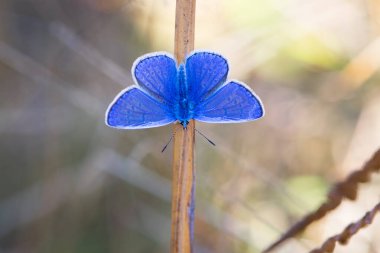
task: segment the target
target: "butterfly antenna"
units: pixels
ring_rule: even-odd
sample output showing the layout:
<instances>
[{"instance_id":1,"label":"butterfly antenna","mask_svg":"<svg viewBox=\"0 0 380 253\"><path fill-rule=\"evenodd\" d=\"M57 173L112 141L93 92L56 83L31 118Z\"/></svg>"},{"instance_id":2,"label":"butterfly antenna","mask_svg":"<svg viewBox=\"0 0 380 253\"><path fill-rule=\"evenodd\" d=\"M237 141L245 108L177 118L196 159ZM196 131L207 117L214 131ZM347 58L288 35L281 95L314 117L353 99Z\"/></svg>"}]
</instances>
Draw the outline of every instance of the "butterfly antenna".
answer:
<instances>
[{"instance_id":1,"label":"butterfly antenna","mask_svg":"<svg viewBox=\"0 0 380 253\"><path fill-rule=\"evenodd\" d=\"M216 144L208 138L202 133L198 130L196 129L194 130L197 132L208 141L211 145L216 146Z\"/></svg>"},{"instance_id":2,"label":"butterfly antenna","mask_svg":"<svg viewBox=\"0 0 380 253\"><path fill-rule=\"evenodd\" d=\"M161 152L163 153L166 149L172 140L175 133L173 133L170 138L166 145L164 146Z\"/></svg>"}]
</instances>

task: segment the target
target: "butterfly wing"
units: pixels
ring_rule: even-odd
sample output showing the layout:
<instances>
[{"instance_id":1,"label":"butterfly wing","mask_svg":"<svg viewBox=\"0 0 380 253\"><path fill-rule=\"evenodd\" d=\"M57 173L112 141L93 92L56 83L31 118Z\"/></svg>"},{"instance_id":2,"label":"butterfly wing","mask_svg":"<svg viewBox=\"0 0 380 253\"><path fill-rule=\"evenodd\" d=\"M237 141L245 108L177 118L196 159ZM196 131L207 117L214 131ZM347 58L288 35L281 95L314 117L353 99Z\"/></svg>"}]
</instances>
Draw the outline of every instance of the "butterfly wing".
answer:
<instances>
[{"instance_id":1,"label":"butterfly wing","mask_svg":"<svg viewBox=\"0 0 380 253\"><path fill-rule=\"evenodd\" d=\"M249 87L242 83L235 81L231 81L222 86L196 107L194 118L197 120L210 123L236 123L256 120L264 115L264 108L259 98Z\"/></svg>"},{"instance_id":2,"label":"butterfly wing","mask_svg":"<svg viewBox=\"0 0 380 253\"><path fill-rule=\"evenodd\" d=\"M220 55L212 52L200 51L199 52L195 51L186 58L185 66L186 70L186 77L189 89L188 94L190 99L196 103L205 100L208 96L225 82L228 72L228 64L226 59Z\"/></svg>"},{"instance_id":3,"label":"butterfly wing","mask_svg":"<svg viewBox=\"0 0 380 253\"><path fill-rule=\"evenodd\" d=\"M111 127L122 129L137 129L157 127L165 125L175 121L174 117L170 111L168 106L158 101L146 93L136 86L131 86L120 93L109 106L105 116L106 124Z\"/></svg>"},{"instance_id":4,"label":"butterfly wing","mask_svg":"<svg viewBox=\"0 0 380 253\"><path fill-rule=\"evenodd\" d=\"M162 52L147 54L137 59L134 63L132 69L132 73L135 79L135 83L137 84L150 95L155 98L159 101L163 103L170 104L171 101L173 101L173 97L175 93L175 86L177 78L177 71L176 62L170 54Z\"/></svg>"}]
</instances>

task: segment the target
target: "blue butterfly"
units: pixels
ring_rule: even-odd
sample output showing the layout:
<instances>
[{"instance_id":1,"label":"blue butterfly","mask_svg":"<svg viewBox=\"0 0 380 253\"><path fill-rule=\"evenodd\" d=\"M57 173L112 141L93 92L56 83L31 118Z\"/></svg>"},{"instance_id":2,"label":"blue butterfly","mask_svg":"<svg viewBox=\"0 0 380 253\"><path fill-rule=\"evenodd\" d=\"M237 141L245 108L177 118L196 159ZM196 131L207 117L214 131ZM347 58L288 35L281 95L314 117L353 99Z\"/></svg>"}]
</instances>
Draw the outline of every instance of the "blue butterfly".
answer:
<instances>
[{"instance_id":1,"label":"blue butterfly","mask_svg":"<svg viewBox=\"0 0 380 253\"><path fill-rule=\"evenodd\" d=\"M177 66L176 61L172 55L164 52L160 52L143 55L134 62L132 72L135 84L120 92L106 110L105 121L108 126L123 129L139 129L163 126L178 121L186 128L189 120L193 119L204 122L215 123L236 123L256 120L264 115L264 107L258 96L246 85L238 81L225 82L229 68L227 61L224 57L216 53L204 51L194 51L186 57L185 61Z\"/></svg>"}]
</instances>

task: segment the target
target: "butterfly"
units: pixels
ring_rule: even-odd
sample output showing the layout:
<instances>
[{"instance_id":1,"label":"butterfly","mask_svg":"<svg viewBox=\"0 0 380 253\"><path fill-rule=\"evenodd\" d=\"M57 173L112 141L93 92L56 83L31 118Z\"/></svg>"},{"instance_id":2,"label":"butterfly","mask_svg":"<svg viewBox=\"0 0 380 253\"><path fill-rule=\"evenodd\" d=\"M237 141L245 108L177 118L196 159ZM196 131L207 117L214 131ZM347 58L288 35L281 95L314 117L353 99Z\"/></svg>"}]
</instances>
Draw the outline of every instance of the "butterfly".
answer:
<instances>
[{"instance_id":1,"label":"butterfly","mask_svg":"<svg viewBox=\"0 0 380 253\"><path fill-rule=\"evenodd\" d=\"M235 123L251 121L260 118L264 115L264 108L260 99L248 86L241 82L233 80L226 82L229 67L226 59L217 53L205 51L194 51L187 56L183 63L178 64L171 54L163 52L150 53L140 57L133 63L132 72L135 84L121 91L115 98L106 111L105 122L108 126L121 129L139 129L163 126L175 122L180 122L185 129L190 120L194 119L202 122L217 123Z\"/></svg>"}]
</instances>

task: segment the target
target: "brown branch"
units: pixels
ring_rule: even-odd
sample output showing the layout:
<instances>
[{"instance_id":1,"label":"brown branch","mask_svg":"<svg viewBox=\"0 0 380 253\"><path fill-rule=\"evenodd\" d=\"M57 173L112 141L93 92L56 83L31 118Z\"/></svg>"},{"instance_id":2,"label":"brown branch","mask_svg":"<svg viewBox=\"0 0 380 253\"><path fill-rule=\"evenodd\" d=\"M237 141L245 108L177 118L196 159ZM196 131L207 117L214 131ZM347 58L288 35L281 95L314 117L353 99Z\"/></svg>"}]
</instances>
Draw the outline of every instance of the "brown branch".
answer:
<instances>
[{"instance_id":1,"label":"brown branch","mask_svg":"<svg viewBox=\"0 0 380 253\"><path fill-rule=\"evenodd\" d=\"M269 252L281 244L288 239L298 234L303 231L312 223L324 217L325 215L339 206L343 199L355 200L357 196L358 188L358 184L368 182L370 179L371 173L379 171L380 167L380 148L374 154L370 160L359 170L353 172L343 181L336 184L329 193L326 201L315 211L307 215L301 220L295 224L284 234L276 241L263 251L265 252Z\"/></svg>"},{"instance_id":2,"label":"brown branch","mask_svg":"<svg viewBox=\"0 0 380 253\"><path fill-rule=\"evenodd\" d=\"M193 247L194 205L195 178L194 163L194 143L195 123L191 119L185 130L180 123L175 124L173 130L174 134L173 149L173 162L172 169L173 173L172 190L172 212L171 235L171 242L170 253L192 253ZM189 52L193 50L194 46L195 10L195 4L196 0L177 0L176 5L175 36L175 51L174 53L178 63L181 63Z\"/></svg>"},{"instance_id":3,"label":"brown branch","mask_svg":"<svg viewBox=\"0 0 380 253\"><path fill-rule=\"evenodd\" d=\"M378 203L372 210L367 212L360 220L347 226L341 233L336 235L329 238L323 243L321 247L310 251L310 253L330 253L334 252L335 247L337 242L338 243L342 245L347 244L350 238L357 233L360 229L364 228L368 225L371 224L375 216L379 211L380 213L380 203Z\"/></svg>"}]
</instances>

